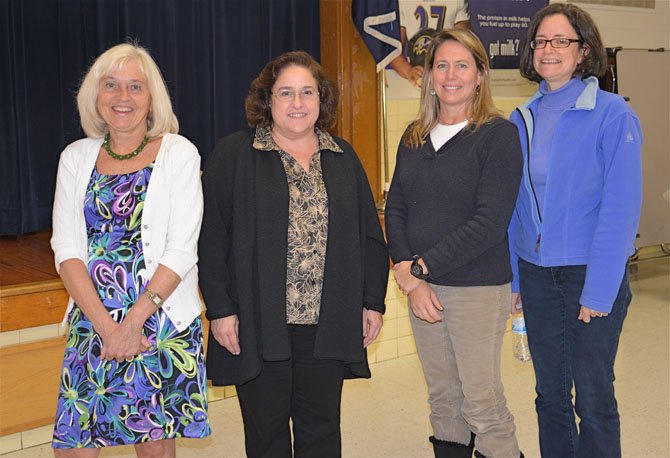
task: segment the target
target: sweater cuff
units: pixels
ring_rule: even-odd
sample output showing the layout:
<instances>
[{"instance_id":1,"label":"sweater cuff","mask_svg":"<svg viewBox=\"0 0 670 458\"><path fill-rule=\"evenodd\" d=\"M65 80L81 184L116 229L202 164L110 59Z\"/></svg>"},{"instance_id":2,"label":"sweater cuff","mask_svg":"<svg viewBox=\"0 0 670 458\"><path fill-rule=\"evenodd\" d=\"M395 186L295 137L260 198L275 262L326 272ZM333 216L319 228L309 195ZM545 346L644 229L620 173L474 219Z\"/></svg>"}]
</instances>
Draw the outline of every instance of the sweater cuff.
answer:
<instances>
[{"instance_id":1,"label":"sweater cuff","mask_svg":"<svg viewBox=\"0 0 670 458\"><path fill-rule=\"evenodd\" d=\"M206 317L210 322L214 320L223 318L237 314L237 312L233 310L214 310L206 309L205 315Z\"/></svg>"},{"instance_id":2,"label":"sweater cuff","mask_svg":"<svg viewBox=\"0 0 670 458\"><path fill-rule=\"evenodd\" d=\"M364 301L363 305L366 309L379 312L379 313L384 314L386 309L385 303L374 303L366 302Z\"/></svg>"},{"instance_id":3,"label":"sweater cuff","mask_svg":"<svg viewBox=\"0 0 670 458\"><path fill-rule=\"evenodd\" d=\"M611 312L613 305L612 303L606 303L598 301L593 300L582 295L580 298L580 305L591 309L600 312L607 313L609 314Z\"/></svg>"}]
</instances>

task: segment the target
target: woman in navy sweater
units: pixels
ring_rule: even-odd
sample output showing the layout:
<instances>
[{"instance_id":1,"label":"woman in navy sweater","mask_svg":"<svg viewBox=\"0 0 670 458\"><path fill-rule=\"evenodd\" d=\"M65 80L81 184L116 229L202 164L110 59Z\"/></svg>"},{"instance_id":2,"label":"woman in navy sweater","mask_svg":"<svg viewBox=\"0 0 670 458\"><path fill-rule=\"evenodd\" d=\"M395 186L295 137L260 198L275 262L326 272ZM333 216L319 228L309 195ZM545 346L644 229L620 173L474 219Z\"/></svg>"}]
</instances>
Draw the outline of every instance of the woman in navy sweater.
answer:
<instances>
[{"instance_id":1,"label":"woman in navy sweater","mask_svg":"<svg viewBox=\"0 0 670 458\"><path fill-rule=\"evenodd\" d=\"M506 405L500 374L500 350L511 298L507 229L521 177L522 161L517 129L497 114L491 98L488 62L481 42L470 32L456 29L441 32L433 41L427 53L422 88L420 117L409 126L399 146L396 165L385 213L387 235L397 283L409 299L410 318L429 393L433 433L431 437L436 457L471 457L475 444L477 457L520 457L513 418Z\"/></svg>"},{"instance_id":2,"label":"woman in navy sweater","mask_svg":"<svg viewBox=\"0 0 670 458\"><path fill-rule=\"evenodd\" d=\"M509 232L515 281L513 287L515 303L522 299L536 378L536 408L538 417L542 457L621 457L619 419L613 384L613 366L623 322L631 296L628 283L627 259L633 252L641 205L641 133L638 119L621 97L599 90L597 77L606 70L606 56L598 30L589 14L570 4L551 4L538 12L531 22L521 58L521 74L528 79L540 83L538 92L512 115L512 120L519 128L525 161L523 178ZM580 418L579 432L575 421L575 410ZM573 385L577 396L573 407L572 401Z\"/></svg>"}]
</instances>

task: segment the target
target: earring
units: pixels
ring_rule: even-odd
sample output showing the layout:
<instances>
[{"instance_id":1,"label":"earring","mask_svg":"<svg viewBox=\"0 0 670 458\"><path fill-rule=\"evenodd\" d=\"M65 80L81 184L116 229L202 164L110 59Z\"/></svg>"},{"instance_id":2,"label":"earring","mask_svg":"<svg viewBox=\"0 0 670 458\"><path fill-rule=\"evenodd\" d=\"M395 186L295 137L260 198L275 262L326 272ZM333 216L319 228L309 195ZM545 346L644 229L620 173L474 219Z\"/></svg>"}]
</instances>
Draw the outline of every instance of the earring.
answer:
<instances>
[{"instance_id":1,"label":"earring","mask_svg":"<svg viewBox=\"0 0 670 458\"><path fill-rule=\"evenodd\" d=\"M429 93L431 96L435 96L436 94L435 90L434 89L430 89Z\"/></svg>"}]
</instances>

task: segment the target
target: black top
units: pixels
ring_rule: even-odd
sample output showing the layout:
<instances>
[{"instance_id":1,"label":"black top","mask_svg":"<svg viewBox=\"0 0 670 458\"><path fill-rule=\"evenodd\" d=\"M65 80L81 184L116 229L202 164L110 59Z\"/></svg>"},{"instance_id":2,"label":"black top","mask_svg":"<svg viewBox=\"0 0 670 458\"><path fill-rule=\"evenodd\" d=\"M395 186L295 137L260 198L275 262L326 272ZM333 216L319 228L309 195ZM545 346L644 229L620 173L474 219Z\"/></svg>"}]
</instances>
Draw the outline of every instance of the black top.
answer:
<instances>
[{"instance_id":1,"label":"black top","mask_svg":"<svg viewBox=\"0 0 670 458\"><path fill-rule=\"evenodd\" d=\"M254 129L247 129L221 139L210 156L203 175L204 214L199 243L200 286L210 320L237 314L239 319L240 356L233 356L210 335L208 343L207 372L214 385L242 384L258 375L263 360L285 360L291 357L286 321L286 280L287 234L289 200L287 179L279 154L253 148ZM328 195L328 235L320 311L314 354L318 359L335 359L345 362L345 377L370 377L362 333L362 308L383 312L388 273L388 254L366 175L352 147L341 139L333 137L344 153L324 149L320 151L323 176Z\"/></svg>"},{"instance_id":2,"label":"black top","mask_svg":"<svg viewBox=\"0 0 670 458\"><path fill-rule=\"evenodd\" d=\"M403 144L399 145L396 166L387 201L385 217L386 231L391 257L394 262L409 260L416 254L424 260L430 275L429 283L452 286L476 286L505 284L511 280L507 231L519 187L522 170L522 157L518 132L513 124L501 118L497 118L474 132L469 125L449 140L436 152L428 135L424 144L416 151Z\"/></svg>"}]
</instances>

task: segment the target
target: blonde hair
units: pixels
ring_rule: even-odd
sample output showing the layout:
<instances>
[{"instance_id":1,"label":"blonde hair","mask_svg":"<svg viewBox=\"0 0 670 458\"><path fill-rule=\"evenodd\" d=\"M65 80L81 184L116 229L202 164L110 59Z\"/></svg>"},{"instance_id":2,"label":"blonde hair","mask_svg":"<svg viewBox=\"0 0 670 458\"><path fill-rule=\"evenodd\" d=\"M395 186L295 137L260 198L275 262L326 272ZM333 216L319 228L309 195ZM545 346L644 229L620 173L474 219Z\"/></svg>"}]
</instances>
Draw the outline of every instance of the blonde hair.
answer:
<instances>
[{"instance_id":1,"label":"blonde hair","mask_svg":"<svg viewBox=\"0 0 670 458\"><path fill-rule=\"evenodd\" d=\"M402 139L402 143L413 149L418 149L425 142L425 138L428 134L439 122L440 102L438 98L430 93L433 88L431 74L437 49L446 42L452 40L461 44L471 53L481 77L480 85L475 91L471 109L468 120L470 129L477 130L484 124L501 115L492 101L489 66L486 52L481 42L475 34L468 30L460 29L452 29L444 30L434 37L427 51L424 66L421 90L419 117L410 124Z\"/></svg>"},{"instance_id":2,"label":"blonde hair","mask_svg":"<svg viewBox=\"0 0 670 458\"><path fill-rule=\"evenodd\" d=\"M146 49L136 44L130 43L123 43L115 46L102 53L91 66L83 80L77 94L77 104L80 116L81 126L88 137L103 137L108 131L108 126L97 110L97 101L100 81L124 65L128 60L134 60L146 78L151 99L149 112L147 118L148 137L160 136L166 133L178 133L179 127L178 121L173 111L167 88L158 67Z\"/></svg>"}]
</instances>

